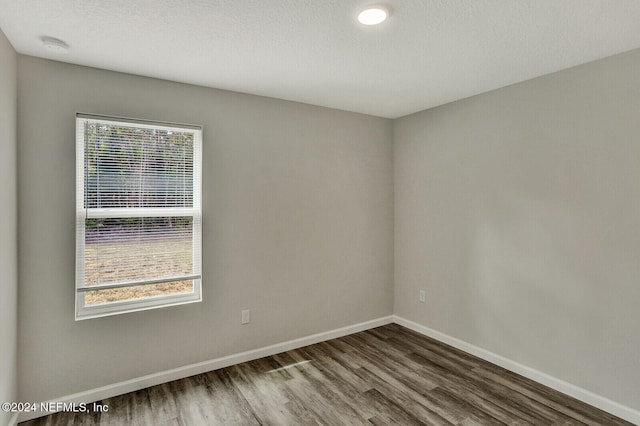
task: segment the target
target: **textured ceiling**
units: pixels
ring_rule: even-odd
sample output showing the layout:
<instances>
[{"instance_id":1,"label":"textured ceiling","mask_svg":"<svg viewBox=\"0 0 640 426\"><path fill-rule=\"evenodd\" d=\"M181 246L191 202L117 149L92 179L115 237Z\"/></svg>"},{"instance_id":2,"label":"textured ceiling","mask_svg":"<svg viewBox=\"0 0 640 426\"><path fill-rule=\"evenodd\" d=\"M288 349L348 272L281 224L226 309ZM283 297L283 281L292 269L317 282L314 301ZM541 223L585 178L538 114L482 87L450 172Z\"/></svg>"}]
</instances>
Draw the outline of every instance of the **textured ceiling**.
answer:
<instances>
[{"instance_id":1,"label":"textured ceiling","mask_svg":"<svg viewBox=\"0 0 640 426\"><path fill-rule=\"evenodd\" d=\"M367 0L0 0L0 27L19 53L112 70L285 99L393 118L628 50L640 48L640 0L384 0L374 3L387 5L392 11L390 19L378 27L366 27L358 24L355 17ZM43 35L65 40L71 48L67 55L57 55L45 49L39 39Z\"/></svg>"}]
</instances>

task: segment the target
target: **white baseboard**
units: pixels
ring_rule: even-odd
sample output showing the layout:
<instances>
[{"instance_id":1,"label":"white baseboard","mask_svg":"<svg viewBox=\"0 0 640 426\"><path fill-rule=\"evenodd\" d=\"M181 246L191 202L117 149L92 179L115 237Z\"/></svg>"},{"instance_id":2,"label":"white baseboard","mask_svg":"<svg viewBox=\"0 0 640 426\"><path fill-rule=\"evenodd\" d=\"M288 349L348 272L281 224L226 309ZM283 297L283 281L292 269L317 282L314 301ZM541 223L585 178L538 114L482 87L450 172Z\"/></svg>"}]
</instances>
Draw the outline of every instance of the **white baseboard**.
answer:
<instances>
[{"instance_id":1,"label":"white baseboard","mask_svg":"<svg viewBox=\"0 0 640 426\"><path fill-rule=\"evenodd\" d=\"M119 395L191 376L268 356L377 327L394 322L400 325L437 340L554 389L635 424L640 424L640 412L549 375L435 330L395 315L373 320L288 341L244 352L164 371L50 400L45 402L63 402L79 404L83 403L87 404ZM52 413L27 412L13 415L8 426L15 426L18 420L25 421Z\"/></svg>"},{"instance_id":2,"label":"white baseboard","mask_svg":"<svg viewBox=\"0 0 640 426\"><path fill-rule=\"evenodd\" d=\"M380 318L288 341L260 348L173 369L140 377L133 379L53 399L46 402L63 402L79 404L84 403L86 404L172 381L268 356L366 330L392 323L394 317L388 316ZM52 412L43 413L39 412L28 412L20 414L20 422L51 414Z\"/></svg>"},{"instance_id":3,"label":"white baseboard","mask_svg":"<svg viewBox=\"0 0 640 426\"><path fill-rule=\"evenodd\" d=\"M525 377L563 393L602 410L635 424L640 425L640 412L579 387L494 353L427 327L401 317L393 315L393 322L444 343Z\"/></svg>"}]
</instances>

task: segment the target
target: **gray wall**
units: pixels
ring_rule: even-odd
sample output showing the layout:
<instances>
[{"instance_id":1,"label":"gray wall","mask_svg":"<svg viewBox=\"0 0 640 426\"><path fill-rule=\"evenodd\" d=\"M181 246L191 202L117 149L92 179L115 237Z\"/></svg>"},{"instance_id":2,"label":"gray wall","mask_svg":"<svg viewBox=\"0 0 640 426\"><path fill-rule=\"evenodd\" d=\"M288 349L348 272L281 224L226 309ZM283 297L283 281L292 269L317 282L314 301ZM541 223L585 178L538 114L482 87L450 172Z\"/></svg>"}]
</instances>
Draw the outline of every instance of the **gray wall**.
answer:
<instances>
[{"instance_id":1,"label":"gray wall","mask_svg":"<svg viewBox=\"0 0 640 426\"><path fill-rule=\"evenodd\" d=\"M16 131L17 91L17 58L15 52L3 33L0 30L0 271L2 275L0 281L0 402L17 400L17 378L16 374L17 358L17 318L18 264L17 255L18 251L17 220L17 181L16 158L17 139ZM0 424L8 424L11 414L0 411Z\"/></svg>"},{"instance_id":2,"label":"gray wall","mask_svg":"<svg viewBox=\"0 0 640 426\"><path fill-rule=\"evenodd\" d=\"M640 51L634 51L402 118L393 122L351 113L86 68L28 57L19 57L18 165L20 200L19 400L43 400L360 322L395 313L639 410L640 392L639 330L640 270L640 169L636 164L640 155ZM77 322L73 321L74 255L74 113L78 111L204 124L204 303ZM15 53L0 39L0 91L1 173L10 175L0 180L2 224L15 236L16 213L4 199L15 200L15 103ZM15 338L15 276L4 283L10 297L2 299L2 340ZM2 260L12 272L16 250L15 241L2 239ZM3 345L1 372L15 363L15 348ZM9 401L15 398L15 379L2 377L2 391ZM252 308L252 324L240 326L240 309ZM418 303L418 290L427 290L427 304Z\"/></svg>"},{"instance_id":3,"label":"gray wall","mask_svg":"<svg viewBox=\"0 0 640 426\"><path fill-rule=\"evenodd\" d=\"M506 357L636 409L640 409L640 283L640 51L637 50L398 119L394 123L395 254L395 314ZM418 303L419 289L426 289L427 303Z\"/></svg>"},{"instance_id":4,"label":"gray wall","mask_svg":"<svg viewBox=\"0 0 640 426\"><path fill-rule=\"evenodd\" d=\"M392 314L393 291L392 123L388 120L317 107L110 72L22 56L19 60L18 157L20 208L19 380L20 400L39 401L349 325ZM75 111L199 124L204 125L203 240L203 303L74 322L74 215L75 159L74 118ZM252 323L240 326L240 310L252 309Z\"/></svg>"}]
</instances>

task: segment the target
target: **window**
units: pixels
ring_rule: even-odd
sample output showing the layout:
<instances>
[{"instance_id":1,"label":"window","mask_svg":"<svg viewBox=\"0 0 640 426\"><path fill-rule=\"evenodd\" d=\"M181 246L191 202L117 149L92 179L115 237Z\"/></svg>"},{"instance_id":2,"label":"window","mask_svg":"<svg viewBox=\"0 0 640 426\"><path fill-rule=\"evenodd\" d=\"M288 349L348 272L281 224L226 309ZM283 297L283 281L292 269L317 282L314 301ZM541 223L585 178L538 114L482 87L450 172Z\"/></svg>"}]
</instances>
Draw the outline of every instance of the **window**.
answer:
<instances>
[{"instance_id":1,"label":"window","mask_svg":"<svg viewBox=\"0 0 640 426\"><path fill-rule=\"evenodd\" d=\"M201 166L202 132L200 127L81 114L76 114L76 320L201 301Z\"/></svg>"}]
</instances>

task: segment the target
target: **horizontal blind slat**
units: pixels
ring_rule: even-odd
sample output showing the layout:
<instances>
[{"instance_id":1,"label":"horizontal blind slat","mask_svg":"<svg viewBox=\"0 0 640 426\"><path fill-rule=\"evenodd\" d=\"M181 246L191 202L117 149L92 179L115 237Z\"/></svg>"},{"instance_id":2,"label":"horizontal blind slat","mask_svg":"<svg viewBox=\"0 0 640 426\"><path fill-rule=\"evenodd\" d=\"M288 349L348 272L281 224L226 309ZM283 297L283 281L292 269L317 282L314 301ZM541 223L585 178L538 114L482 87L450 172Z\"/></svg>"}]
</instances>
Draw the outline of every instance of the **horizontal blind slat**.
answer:
<instances>
[{"instance_id":1,"label":"horizontal blind slat","mask_svg":"<svg viewBox=\"0 0 640 426\"><path fill-rule=\"evenodd\" d=\"M194 275L188 276L173 277L161 279L153 280L132 282L111 284L93 286L89 287L78 287L75 291L80 292L95 291L131 287L145 285L162 284L160 283L175 282L193 280L197 279L201 279L201 275Z\"/></svg>"},{"instance_id":2,"label":"horizontal blind slat","mask_svg":"<svg viewBox=\"0 0 640 426\"><path fill-rule=\"evenodd\" d=\"M192 217L198 215L198 210L191 207L185 208L146 207L145 208L131 207L133 208L102 208L86 209L86 217L91 218L111 218L144 217L175 217L188 216Z\"/></svg>"}]
</instances>

